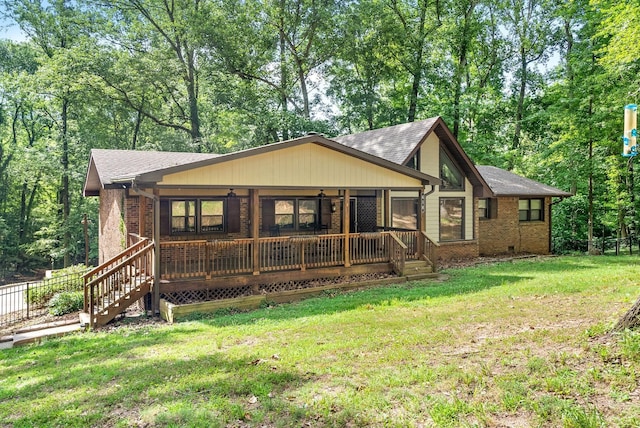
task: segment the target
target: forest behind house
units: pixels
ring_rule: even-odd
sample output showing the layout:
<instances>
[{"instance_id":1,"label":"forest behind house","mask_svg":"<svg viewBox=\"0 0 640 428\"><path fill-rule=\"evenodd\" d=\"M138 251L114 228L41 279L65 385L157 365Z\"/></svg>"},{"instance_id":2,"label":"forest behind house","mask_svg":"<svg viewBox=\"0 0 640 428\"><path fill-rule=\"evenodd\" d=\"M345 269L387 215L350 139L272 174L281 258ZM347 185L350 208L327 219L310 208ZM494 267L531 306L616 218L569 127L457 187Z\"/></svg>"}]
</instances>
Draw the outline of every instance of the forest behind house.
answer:
<instances>
[{"instance_id":1,"label":"forest behind house","mask_svg":"<svg viewBox=\"0 0 640 428\"><path fill-rule=\"evenodd\" d=\"M638 101L640 33L633 30L640 20L640 4L607 0L540 1L536 0L151 0L78 1L0 0L0 25L18 25L24 40L0 39L0 277L85 262L84 215L88 218L89 261L97 259L97 200L80 195L91 148L210 152L225 153L318 132L330 137L441 115L475 164L497 166L576 194L553 206L553 247L555 252L594 251L603 236L618 238L633 235L639 221L632 159L621 157L623 107Z\"/></svg>"}]
</instances>

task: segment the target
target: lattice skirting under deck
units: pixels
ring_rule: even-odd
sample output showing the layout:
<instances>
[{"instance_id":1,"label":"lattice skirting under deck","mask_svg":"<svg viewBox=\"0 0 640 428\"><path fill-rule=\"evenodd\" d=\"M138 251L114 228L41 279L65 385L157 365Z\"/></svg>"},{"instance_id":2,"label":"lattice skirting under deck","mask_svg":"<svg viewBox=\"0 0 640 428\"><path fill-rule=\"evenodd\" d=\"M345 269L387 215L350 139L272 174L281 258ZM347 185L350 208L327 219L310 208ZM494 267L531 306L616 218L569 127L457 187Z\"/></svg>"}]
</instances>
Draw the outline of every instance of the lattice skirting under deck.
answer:
<instances>
[{"instance_id":1,"label":"lattice skirting under deck","mask_svg":"<svg viewBox=\"0 0 640 428\"><path fill-rule=\"evenodd\" d=\"M367 274L351 275L329 278L320 278L309 280L300 280L284 281L259 285L258 290L260 294L265 295L293 290L310 289L335 284L343 284L387 278L397 276L389 273L369 273ZM175 305L180 305L208 301L230 299L248 296L253 294L251 286L240 286L242 287L222 288L218 288L203 290L188 290L169 293L162 293L160 297Z\"/></svg>"}]
</instances>

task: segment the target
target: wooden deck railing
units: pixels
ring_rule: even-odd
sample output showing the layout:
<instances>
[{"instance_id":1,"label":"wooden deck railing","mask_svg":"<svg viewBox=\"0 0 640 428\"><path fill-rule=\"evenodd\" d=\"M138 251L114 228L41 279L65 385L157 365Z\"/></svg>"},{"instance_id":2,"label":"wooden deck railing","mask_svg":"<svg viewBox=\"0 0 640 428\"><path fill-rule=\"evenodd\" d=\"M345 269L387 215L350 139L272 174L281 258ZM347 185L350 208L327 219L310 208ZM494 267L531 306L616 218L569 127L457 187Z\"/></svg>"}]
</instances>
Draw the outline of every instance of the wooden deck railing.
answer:
<instances>
[{"instance_id":1,"label":"wooden deck railing","mask_svg":"<svg viewBox=\"0 0 640 428\"><path fill-rule=\"evenodd\" d=\"M203 240L161 242L161 279L196 278L205 278L252 273L254 269L253 251L255 243L254 239L236 239L207 241ZM258 238L258 272L267 272L338 266L345 264L343 234L331 234L327 235L306 235ZM352 264L363 264L393 262L400 262L398 254L391 254L402 250L404 260L418 259L420 249L420 239L429 239L419 231L387 231L385 232L359 233L349 234L349 259ZM391 246L391 241L397 241L403 244L398 246L397 242ZM425 248L431 248L430 243L425 243Z\"/></svg>"},{"instance_id":2,"label":"wooden deck railing","mask_svg":"<svg viewBox=\"0 0 640 428\"><path fill-rule=\"evenodd\" d=\"M369 233L349 234L350 244L350 259L352 264L363 264L383 262L388 262L389 258L386 237L389 232L373 232Z\"/></svg>"},{"instance_id":3,"label":"wooden deck railing","mask_svg":"<svg viewBox=\"0 0 640 428\"><path fill-rule=\"evenodd\" d=\"M436 255L438 244L433 241L423 232L419 232L419 237L422 241L423 255L426 260L430 263L432 267L434 272L437 270L437 253Z\"/></svg>"}]
</instances>

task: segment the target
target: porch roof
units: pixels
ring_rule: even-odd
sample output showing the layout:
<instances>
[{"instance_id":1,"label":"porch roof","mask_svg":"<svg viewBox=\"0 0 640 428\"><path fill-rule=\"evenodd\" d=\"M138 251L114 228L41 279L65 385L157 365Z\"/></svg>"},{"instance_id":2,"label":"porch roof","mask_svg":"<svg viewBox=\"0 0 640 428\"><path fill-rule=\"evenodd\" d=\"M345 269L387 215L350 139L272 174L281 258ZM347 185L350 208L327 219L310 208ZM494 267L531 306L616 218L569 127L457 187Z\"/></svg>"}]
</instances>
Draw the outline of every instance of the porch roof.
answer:
<instances>
[{"instance_id":1,"label":"porch roof","mask_svg":"<svg viewBox=\"0 0 640 428\"><path fill-rule=\"evenodd\" d=\"M116 188L129 187L134 181L143 185L177 186L238 187L283 187L298 188L303 187L334 188L420 188L426 185L441 184L438 178L343 145L318 135L314 135L222 155L189 153L110 150L92 150L84 191L85 196L97 196L101 188Z\"/></svg>"},{"instance_id":2,"label":"porch roof","mask_svg":"<svg viewBox=\"0 0 640 428\"><path fill-rule=\"evenodd\" d=\"M510 196L543 197L548 196L557 197L567 197L572 196L572 194L536 181L521 176L505 170L492 166L478 166L477 168L491 188L494 196Z\"/></svg>"},{"instance_id":3,"label":"porch roof","mask_svg":"<svg viewBox=\"0 0 640 428\"><path fill-rule=\"evenodd\" d=\"M402 124L364 132L336 137L333 139L349 147L366 152L401 165L406 165L432 133L435 133L447 148L474 187L474 195L481 197L490 195L489 187L471 160L457 141L440 116L415 122Z\"/></svg>"}]
</instances>

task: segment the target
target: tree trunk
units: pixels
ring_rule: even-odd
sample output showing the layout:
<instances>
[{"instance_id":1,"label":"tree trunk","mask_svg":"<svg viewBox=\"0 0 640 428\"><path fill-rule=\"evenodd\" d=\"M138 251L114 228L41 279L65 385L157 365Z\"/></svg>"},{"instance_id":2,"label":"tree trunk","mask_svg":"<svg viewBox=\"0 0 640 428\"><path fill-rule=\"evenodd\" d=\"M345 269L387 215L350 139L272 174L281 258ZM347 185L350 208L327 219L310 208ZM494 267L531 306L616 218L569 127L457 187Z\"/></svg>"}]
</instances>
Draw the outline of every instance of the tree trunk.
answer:
<instances>
[{"instance_id":1,"label":"tree trunk","mask_svg":"<svg viewBox=\"0 0 640 428\"><path fill-rule=\"evenodd\" d=\"M640 298L638 298L634 304L619 320L614 327L613 331L619 332L628 329L637 329L640 325Z\"/></svg>"},{"instance_id":2,"label":"tree trunk","mask_svg":"<svg viewBox=\"0 0 640 428\"><path fill-rule=\"evenodd\" d=\"M187 76L187 88L189 108L191 135L192 140L196 147L197 152L203 152L203 146L202 137L200 129L200 121L199 117L197 71L195 67L195 53L192 49L187 51L187 64L188 68L186 78Z\"/></svg>"},{"instance_id":3,"label":"tree trunk","mask_svg":"<svg viewBox=\"0 0 640 428\"><path fill-rule=\"evenodd\" d=\"M521 73L519 93L516 112L514 137L512 147L515 150L519 149L520 145L520 139L522 124L524 113L524 102L526 93L527 71L527 66L526 53L524 47L521 47L520 51L521 67Z\"/></svg>"},{"instance_id":4,"label":"tree trunk","mask_svg":"<svg viewBox=\"0 0 640 428\"><path fill-rule=\"evenodd\" d=\"M286 54L285 37L283 27L282 28L283 22L281 22L281 26L279 31L280 65L280 76L281 98L281 105L283 118L282 129L282 139L285 141L289 139L289 132L286 120L288 113L288 99L286 94L288 82L288 75L286 61ZM284 14L284 2L281 2L281 14Z\"/></svg>"},{"instance_id":5,"label":"tree trunk","mask_svg":"<svg viewBox=\"0 0 640 428\"><path fill-rule=\"evenodd\" d=\"M69 100L65 97L62 101L62 133L61 137L62 143L62 177L61 192L62 214L63 241L64 255L64 267L70 266L70 258L69 253L71 238L71 231L68 223L70 214L70 190L69 177L70 173L69 166L68 122L68 116Z\"/></svg>"},{"instance_id":6,"label":"tree trunk","mask_svg":"<svg viewBox=\"0 0 640 428\"><path fill-rule=\"evenodd\" d=\"M412 87L410 95L410 100L408 113L407 120L409 122L414 122L415 120L417 108L417 102L420 85L421 80L422 76L422 71L419 66L413 74L413 80ZM418 62L416 63L419 64L422 62L421 55L420 53Z\"/></svg>"}]
</instances>

